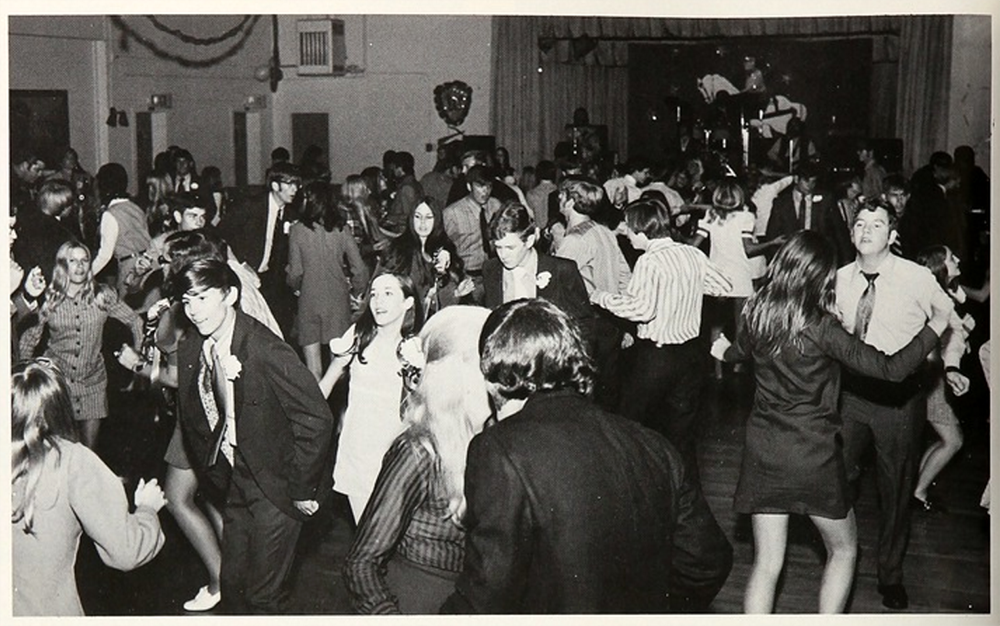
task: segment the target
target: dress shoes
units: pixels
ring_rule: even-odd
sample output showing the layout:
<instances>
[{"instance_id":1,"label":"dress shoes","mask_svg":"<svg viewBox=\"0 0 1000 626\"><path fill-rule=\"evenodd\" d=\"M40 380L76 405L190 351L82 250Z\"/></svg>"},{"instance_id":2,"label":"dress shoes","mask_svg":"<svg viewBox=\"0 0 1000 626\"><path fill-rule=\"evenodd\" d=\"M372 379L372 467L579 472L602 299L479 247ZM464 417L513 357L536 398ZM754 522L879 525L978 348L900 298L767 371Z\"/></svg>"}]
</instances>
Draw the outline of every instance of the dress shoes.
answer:
<instances>
[{"instance_id":1,"label":"dress shoes","mask_svg":"<svg viewBox=\"0 0 1000 626\"><path fill-rule=\"evenodd\" d=\"M883 597L883 606L890 609L897 610L902 610L908 608L908 595L905 588L902 584L893 584L889 585L878 585L878 591Z\"/></svg>"},{"instance_id":2,"label":"dress shoes","mask_svg":"<svg viewBox=\"0 0 1000 626\"><path fill-rule=\"evenodd\" d=\"M200 588L196 596L192 599L184 603L183 610L191 612L198 612L209 611L219 604L221 597L221 592L210 593L207 585Z\"/></svg>"}]
</instances>

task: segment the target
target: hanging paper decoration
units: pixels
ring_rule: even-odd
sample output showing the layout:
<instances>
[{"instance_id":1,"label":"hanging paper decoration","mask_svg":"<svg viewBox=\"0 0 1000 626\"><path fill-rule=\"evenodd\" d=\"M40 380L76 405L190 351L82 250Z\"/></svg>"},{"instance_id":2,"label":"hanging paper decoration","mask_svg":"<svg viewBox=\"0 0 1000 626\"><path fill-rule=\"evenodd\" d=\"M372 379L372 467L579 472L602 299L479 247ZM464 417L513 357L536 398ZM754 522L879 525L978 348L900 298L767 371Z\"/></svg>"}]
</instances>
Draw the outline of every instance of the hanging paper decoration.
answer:
<instances>
[{"instance_id":1,"label":"hanging paper decoration","mask_svg":"<svg viewBox=\"0 0 1000 626\"><path fill-rule=\"evenodd\" d=\"M472 88L463 81L452 81L437 86L434 90L434 101L439 116L451 127L460 126L466 118L471 105Z\"/></svg>"}]
</instances>

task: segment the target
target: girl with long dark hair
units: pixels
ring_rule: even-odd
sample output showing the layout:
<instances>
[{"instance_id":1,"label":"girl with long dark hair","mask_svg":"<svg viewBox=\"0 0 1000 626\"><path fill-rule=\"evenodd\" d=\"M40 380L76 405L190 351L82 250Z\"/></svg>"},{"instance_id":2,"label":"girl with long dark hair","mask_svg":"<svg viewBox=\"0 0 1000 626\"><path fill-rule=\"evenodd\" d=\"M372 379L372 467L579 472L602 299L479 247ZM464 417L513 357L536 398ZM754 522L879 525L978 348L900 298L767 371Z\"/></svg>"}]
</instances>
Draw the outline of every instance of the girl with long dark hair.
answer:
<instances>
[{"instance_id":1,"label":"girl with long dark hair","mask_svg":"<svg viewBox=\"0 0 1000 626\"><path fill-rule=\"evenodd\" d=\"M292 225L289 234L288 285L299 292L298 307L298 342L302 347L307 367L318 380L322 375L321 346L338 337L352 324L351 298L360 299L368 279L369 273L343 215L332 199L330 183L320 181L307 183L298 193L295 201L300 220Z\"/></svg>"},{"instance_id":2,"label":"girl with long dark hair","mask_svg":"<svg viewBox=\"0 0 1000 626\"><path fill-rule=\"evenodd\" d=\"M744 597L745 612L764 613L773 611L775 588L784 563L789 513L808 515L817 528L826 547L827 559L819 595L820 613L842 612L854 577L857 548L856 518L848 498L838 410L841 363L862 374L889 380L902 380L921 363L949 322L947 312L935 311L932 320L908 345L890 357L848 333L836 317L834 287L837 266L835 253L822 235L808 230L793 235L779 250L760 289L745 304L740 335L731 347L724 337L714 343L711 354L731 360L752 358L757 390L746 430L744 454L734 501L734 511L751 515L755 550L754 562Z\"/></svg>"},{"instance_id":3,"label":"girl with long dark hair","mask_svg":"<svg viewBox=\"0 0 1000 626\"><path fill-rule=\"evenodd\" d=\"M422 325L422 313L413 282L408 276L383 272L372 279L367 302L358 321L341 336L330 342L332 361L319 383L325 396L329 396L335 384L346 371L350 372L347 406L343 419L334 471L334 489L348 496L355 521L359 520L374 487L382 458L394 439L401 431L400 404L404 389L399 350L403 339L418 331Z\"/></svg>"},{"instance_id":4,"label":"girl with long dark hair","mask_svg":"<svg viewBox=\"0 0 1000 626\"><path fill-rule=\"evenodd\" d=\"M453 243L445 232L442 212L426 200L416 205L408 217L406 230L391 241L383 256L380 268L395 273L408 275L413 281L426 318L430 318L436 312L446 306L458 303L463 297L472 293L475 285L464 274L464 265Z\"/></svg>"}]
</instances>

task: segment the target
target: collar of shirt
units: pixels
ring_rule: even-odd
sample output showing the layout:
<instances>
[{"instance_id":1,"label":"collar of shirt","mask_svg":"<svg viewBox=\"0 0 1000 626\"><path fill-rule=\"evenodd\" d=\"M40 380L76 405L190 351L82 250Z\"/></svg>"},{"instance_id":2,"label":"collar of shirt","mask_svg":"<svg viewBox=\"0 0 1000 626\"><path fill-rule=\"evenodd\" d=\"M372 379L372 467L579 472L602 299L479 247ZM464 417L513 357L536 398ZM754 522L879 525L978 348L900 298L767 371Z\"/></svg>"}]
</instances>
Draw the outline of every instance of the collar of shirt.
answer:
<instances>
[{"instance_id":1,"label":"collar of shirt","mask_svg":"<svg viewBox=\"0 0 1000 626\"><path fill-rule=\"evenodd\" d=\"M223 327L218 338L207 337L203 343L202 349L207 359L211 360L211 350L214 345L220 361L223 360L231 354L231 347L235 325L236 314L223 323Z\"/></svg>"},{"instance_id":2,"label":"collar of shirt","mask_svg":"<svg viewBox=\"0 0 1000 626\"><path fill-rule=\"evenodd\" d=\"M118 204L130 202L130 198L116 198L109 201L107 207L109 208Z\"/></svg>"},{"instance_id":3,"label":"collar of shirt","mask_svg":"<svg viewBox=\"0 0 1000 626\"><path fill-rule=\"evenodd\" d=\"M678 246L687 245L673 240L669 237L662 237L664 238L650 239L648 248L646 252L653 252L664 249Z\"/></svg>"},{"instance_id":4,"label":"collar of shirt","mask_svg":"<svg viewBox=\"0 0 1000 626\"><path fill-rule=\"evenodd\" d=\"M506 292L512 291L510 298L504 300L510 300L528 297L535 297L537 293L537 275L538 255L535 250L531 250L521 264L510 270L504 269L504 281L507 286Z\"/></svg>"},{"instance_id":5,"label":"collar of shirt","mask_svg":"<svg viewBox=\"0 0 1000 626\"><path fill-rule=\"evenodd\" d=\"M273 193L268 193L268 224L271 229L275 221L280 218L283 211L284 205L280 204Z\"/></svg>"},{"instance_id":6,"label":"collar of shirt","mask_svg":"<svg viewBox=\"0 0 1000 626\"><path fill-rule=\"evenodd\" d=\"M896 264L894 255L890 253L882 261L878 266L867 272L868 274L877 273L881 276L891 274ZM864 278L860 263L856 261L854 264L854 271L852 277L855 280L863 280L866 284L868 279Z\"/></svg>"}]
</instances>

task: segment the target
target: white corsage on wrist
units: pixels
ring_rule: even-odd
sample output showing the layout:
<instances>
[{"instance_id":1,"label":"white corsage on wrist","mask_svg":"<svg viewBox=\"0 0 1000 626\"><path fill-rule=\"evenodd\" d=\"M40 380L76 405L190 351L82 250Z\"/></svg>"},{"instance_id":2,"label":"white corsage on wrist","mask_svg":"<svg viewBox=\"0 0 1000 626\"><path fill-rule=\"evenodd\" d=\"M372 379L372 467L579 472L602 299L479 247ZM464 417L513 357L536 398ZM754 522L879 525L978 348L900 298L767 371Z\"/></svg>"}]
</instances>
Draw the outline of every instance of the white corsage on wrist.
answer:
<instances>
[{"instance_id":1,"label":"white corsage on wrist","mask_svg":"<svg viewBox=\"0 0 1000 626\"><path fill-rule=\"evenodd\" d=\"M230 354L221 360L222 369L226 380L233 381L238 378L242 370L242 365L238 358L234 355Z\"/></svg>"},{"instance_id":2,"label":"white corsage on wrist","mask_svg":"<svg viewBox=\"0 0 1000 626\"><path fill-rule=\"evenodd\" d=\"M400 374L408 391L413 391L416 387L420 379L426 361L422 348L422 344L419 336L413 336L401 341L397 348L397 357L401 365L401 369Z\"/></svg>"},{"instance_id":3,"label":"white corsage on wrist","mask_svg":"<svg viewBox=\"0 0 1000 626\"><path fill-rule=\"evenodd\" d=\"M536 275L536 287L539 289L545 289L550 282L552 277L551 273L547 271L543 271Z\"/></svg>"}]
</instances>

